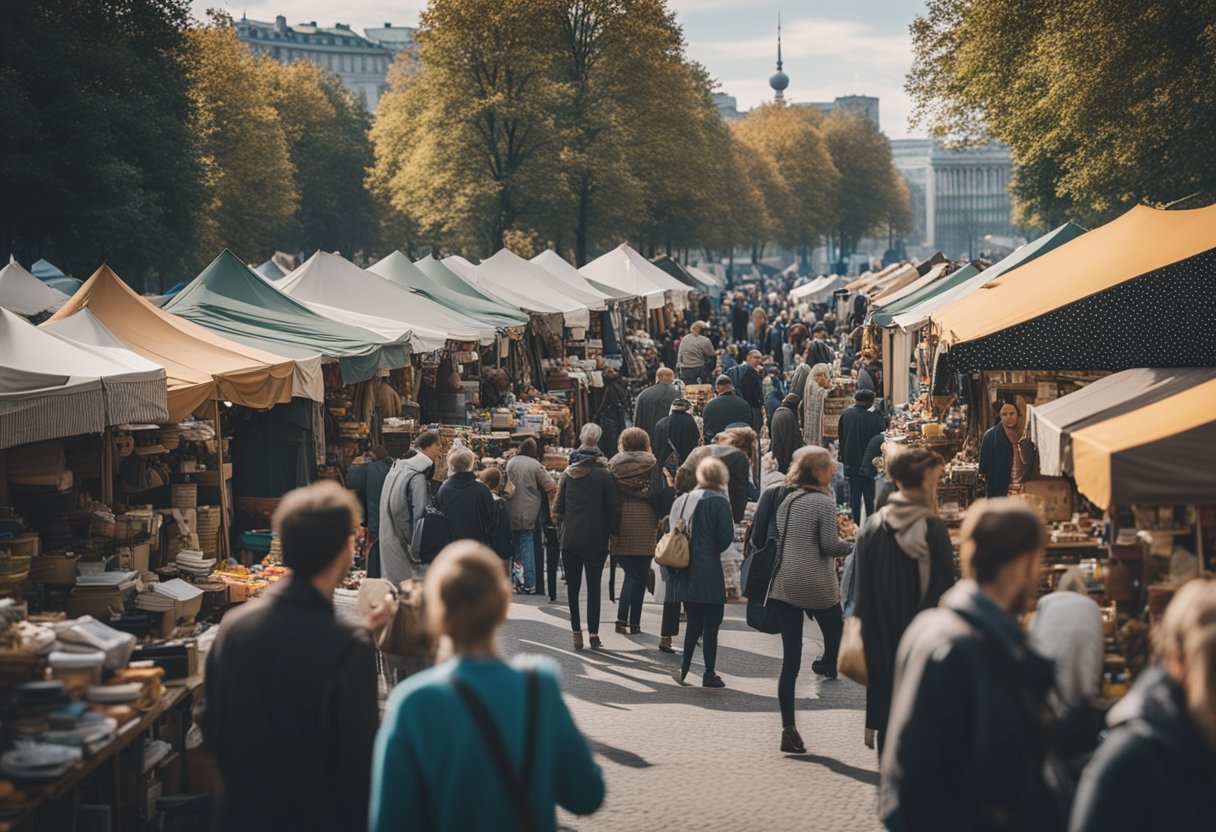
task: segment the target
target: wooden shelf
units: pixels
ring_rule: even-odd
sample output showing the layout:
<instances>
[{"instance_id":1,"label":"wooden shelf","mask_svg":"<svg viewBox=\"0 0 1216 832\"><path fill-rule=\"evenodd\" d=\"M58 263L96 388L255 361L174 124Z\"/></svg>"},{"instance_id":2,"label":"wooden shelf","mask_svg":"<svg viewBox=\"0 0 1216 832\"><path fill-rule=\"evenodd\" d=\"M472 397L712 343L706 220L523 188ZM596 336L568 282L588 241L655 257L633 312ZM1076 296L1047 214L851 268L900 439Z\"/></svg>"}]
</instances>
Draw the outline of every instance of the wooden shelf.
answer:
<instances>
[{"instance_id":1,"label":"wooden shelf","mask_svg":"<svg viewBox=\"0 0 1216 832\"><path fill-rule=\"evenodd\" d=\"M201 486L214 487L219 486L221 479L221 471L217 470L205 470L207 471L190 472L188 475L192 481ZM233 471L233 464L231 462L222 464L222 475L225 482L232 479Z\"/></svg>"}]
</instances>

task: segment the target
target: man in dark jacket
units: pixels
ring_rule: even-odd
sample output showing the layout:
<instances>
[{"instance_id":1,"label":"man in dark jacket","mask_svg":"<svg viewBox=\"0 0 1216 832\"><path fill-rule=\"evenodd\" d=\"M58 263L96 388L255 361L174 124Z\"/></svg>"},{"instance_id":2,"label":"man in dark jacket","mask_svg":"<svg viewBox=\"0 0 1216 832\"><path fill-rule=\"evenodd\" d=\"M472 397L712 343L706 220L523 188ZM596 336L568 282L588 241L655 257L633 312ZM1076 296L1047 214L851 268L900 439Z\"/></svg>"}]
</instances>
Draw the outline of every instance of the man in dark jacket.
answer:
<instances>
[{"instance_id":1,"label":"man in dark jacket","mask_svg":"<svg viewBox=\"0 0 1216 832\"><path fill-rule=\"evenodd\" d=\"M968 830L1052 832L1063 828L1063 811L1043 777L1050 744L1046 698L1054 682L1054 664L1029 649L1016 616L1025 610L1036 596L1047 535L1035 512L1018 500L980 501L969 508L962 532L962 558L970 576L945 594L938 607L919 613L906 632L897 651L894 691L885 750L881 759L880 816L889 828L917 832Z\"/></svg>"},{"instance_id":2,"label":"man in dark jacket","mask_svg":"<svg viewBox=\"0 0 1216 832\"><path fill-rule=\"evenodd\" d=\"M1021 433L1018 428L1019 413L1016 405L1006 401L998 410L999 422L983 434L980 450L978 470L985 479L987 497L1002 497L1008 494L1009 487L1013 480L1017 456L1015 452L1021 439Z\"/></svg>"},{"instance_id":3,"label":"man in dark jacket","mask_svg":"<svg viewBox=\"0 0 1216 832\"><path fill-rule=\"evenodd\" d=\"M750 425L752 418L752 410L748 402L736 394L730 377L726 375L719 375L716 384L717 396L706 404L702 412L705 442L712 442L715 436L733 424L739 423Z\"/></svg>"},{"instance_id":4,"label":"man in dark jacket","mask_svg":"<svg viewBox=\"0 0 1216 832\"><path fill-rule=\"evenodd\" d=\"M828 341L828 329L821 321L813 327L811 340L808 345L807 363L812 366L821 363L832 365L835 359L835 353Z\"/></svg>"},{"instance_id":5,"label":"man in dark jacket","mask_svg":"<svg viewBox=\"0 0 1216 832\"><path fill-rule=\"evenodd\" d=\"M453 540L471 539L481 543L491 544L495 524L496 509L492 493L473 471L477 458L470 448L458 446L449 451L447 462L449 475L436 495L435 507L447 517L452 526Z\"/></svg>"},{"instance_id":6,"label":"man in dark jacket","mask_svg":"<svg viewBox=\"0 0 1216 832\"><path fill-rule=\"evenodd\" d=\"M763 386L760 371L763 361L761 353L753 348L747 355L744 361L730 374L738 395L745 400L752 410L751 427L759 433L762 424L764 404Z\"/></svg>"},{"instance_id":7,"label":"man in dark jacket","mask_svg":"<svg viewBox=\"0 0 1216 832\"><path fill-rule=\"evenodd\" d=\"M797 413L801 398L797 393L789 393L774 413L771 424L771 448L777 468L783 474L788 474L790 462L796 449L802 446L803 442Z\"/></svg>"},{"instance_id":8,"label":"man in dark jacket","mask_svg":"<svg viewBox=\"0 0 1216 832\"><path fill-rule=\"evenodd\" d=\"M363 523L368 529L372 542L368 555L367 566L368 577L378 578L381 574L379 554L380 501L385 479L394 462L387 451L382 445L374 445L369 450L368 457L363 464L352 465L346 474L346 486L355 492L363 510Z\"/></svg>"},{"instance_id":9,"label":"man in dark jacket","mask_svg":"<svg viewBox=\"0 0 1216 832\"><path fill-rule=\"evenodd\" d=\"M1142 674L1129 694L1110 711L1107 721L1112 730L1084 772L1077 791L1070 824L1072 832L1129 832L1152 828L1177 832L1197 832L1216 828L1216 672L1216 583L1194 579L1183 587L1169 604L1157 632L1157 651L1164 660Z\"/></svg>"},{"instance_id":10,"label":"man in dark jacket","mask_svg":"<svg viewBox=\"0 0 1216 832\"><path fill-rule=\"evenodd\" d=\"M728 495L735 523L742 522L748 500L748 490L750 475L750 465L747 455L737 448L725 445L713 444L700 447L692 452L677 471L675 484L677 493L685 493L695 488L697 466L701 460L709 456L717 457L726 465L729 477Z\"/></svg>"},{"instance_id":11,"label":"man in dark jacket","mask_svg":"<svg viewBox=\"0 0 1216 832\"><path fill-rule=\"evenodd\" d=\"M207 658L205 711L201 722L205 740L218 766L223 786L216 805L215 828L226 830L359 830L367 827L373 742L378 725L376 656L366 634L336 621L331 597L351 567L359 508L352 494L330 480L287 494L272 519L291 576L280 581L259 600L227 613Z\"/></svg>"},{"instance_id":12,"label":"man in dark jacket","mask_svg":"<svg viewBox=\"0 0 1216 832\"><path fill-rule=\"evenodd\" d=\"M680 391L674 383L675 377L674 371L667 367L660 367L656 373L656 383L640 392L635 401L633 422L634 426L645 430L650 438L652 448L657 448L656 431L658 423L670 413L672 404L680 395Z\"/></svg>"},{"instance_id":13,"label":"man in dark jacket","mask_svg":"<svg viewBox=\"0 0 1216 832\"><path fill-rule=\"evenodd\" d=\"M597 646L600 609L601 575L608 554L609 537L617 533L620 524L621 504L618 487L598 446L602 431L594 422L583 426L580 436L582 445L570 455L568 465L560 480L553 511L555 520L558 524L561 553L568 591L572 630L579 634L576 645L581 648L581 622L578 606L578 599L584 573L587 581L587 607L588 627L593 647Z\"/></svg>"},{"instance_id":14,"label":"man in dark jacket","mask_svg":"<svg viewBox=\"0 0 1216 832\"><path fill-rule=\"evenodd\" d=\"M861 510L864 502L866 517L874 512L875 478L874 468L867 466L866 453L872 439L886 430L887 422L885 417L871 409L875 399L874 391L858 389L854 396L855 404L841 414L838 427L839 445L839 456L845 467L845 474L849 486L851 511L855 522L860 524L862 520Z\"/></svg>"},{"instance_id":15,"label":"man in dark jacket","mask_svg":"<svg viewBox=\"0 0 1216 832\"><path fill-rule=\"evenodd\" d=\"M669 415L661 419L657 424L652 449L660 465L673 473L685 461L692 450L701 444L702 436L695 419L691 414L692 404L688 399L680 397L672 402Z\"/></svg>"}]
</instances>

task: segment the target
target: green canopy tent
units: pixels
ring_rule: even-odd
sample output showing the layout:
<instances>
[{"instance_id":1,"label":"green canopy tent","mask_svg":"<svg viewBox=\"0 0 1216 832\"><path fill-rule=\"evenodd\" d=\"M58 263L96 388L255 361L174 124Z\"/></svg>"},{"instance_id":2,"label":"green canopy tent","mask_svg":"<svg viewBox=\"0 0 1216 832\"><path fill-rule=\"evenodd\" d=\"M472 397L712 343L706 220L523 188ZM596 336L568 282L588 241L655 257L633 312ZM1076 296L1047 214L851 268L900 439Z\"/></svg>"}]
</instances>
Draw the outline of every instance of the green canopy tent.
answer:
<instances>
[{"instance_id":1,"label":"green canopy tent","mask_svg":"<svg viewBox=\"0 0 1216 832\"><path fill-rule=\"evenodd\" d=\"M981 271L971 264L946 278L923 288L924 293L918 297L911 295L875 313L872 322L883 327L896 326L906 331L917 329L927 323L932 312L972 292L1000 276L1022 266L1084 234L1086 229L1069 221L1027 244L988 268Z\"/></svg>"},{"instance_id":2,"label":"green canopy tent","mask_svg":"<svg viewBox=\"0 0 1216 832\"><path fill-rule=\"evenodd\" d=\"M401 251L395 251L371 266L367 270L457 312L467 315L486 324L499 328L526 326L529 318L523 313L483 296L450 272L443 264L431 256L412 264ZM460 286L449 286L446 277Z\"/></svg>"},{"instance_id":3,"label":"green canopy tent","mask_svg":"<svg viewBox=\"0 0 1216 832\"><path fill-rule=\"evenodd\" d=\"M164 309L234 341L288 357L297 358L320 354L339 363L344 383L351 384L373 378L378 370L404 367L409 359L406 345L364 329L324 317L279 291L225 249L204 271L167 303Z\"/></svg>"}]
</instances>

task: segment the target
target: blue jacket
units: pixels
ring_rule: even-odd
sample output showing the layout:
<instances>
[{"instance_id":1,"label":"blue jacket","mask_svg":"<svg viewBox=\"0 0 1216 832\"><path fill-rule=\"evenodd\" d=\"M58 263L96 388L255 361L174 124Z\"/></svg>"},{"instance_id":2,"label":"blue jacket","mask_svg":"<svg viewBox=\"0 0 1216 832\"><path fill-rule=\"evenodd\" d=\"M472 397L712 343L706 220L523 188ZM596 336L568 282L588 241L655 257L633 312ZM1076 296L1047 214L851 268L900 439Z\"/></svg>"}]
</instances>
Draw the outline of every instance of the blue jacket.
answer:
<instances>
[{"instance_id":1,"label":"blue jacket","mask_svg":"<svg viewBox=\"0 0 1216 832\"><path fill-rule=\"evenodd\" d=\"M667 577L666 601L714 604L724 604L726 600L725 580L720 556L734 541L734 523L729 500L720 493L698 489L703 496L694 511L691 526L689 567L681 570L669 570L665 573ZM672 510L673 519L678 513L681 497Z\"/></svg>"},{"instance_id":2,"label":"blue jacket","mask_svg":"<svg viewBox=\"0 0 1216 832\"><path fill-rule=\"evenodd\" d=\"M526 740L527 686L525 671L501 660L461 657L410 677L392 692L375 744L369 829L373 832L426 829L436 832L509 828L513 812L501 779L473 719L450 680L454 674L470 686L493 715L517 772L522 767ZM602 804L605 784L584 737L574 723L561 695L554 662L534 659L539 676L538 720L530 796L539 832L549 832L556 829L555 805L577 814L592 814Z\"/></svg>"},{"instance_id":3,"label":"blue jacket","mask_svg":"<svg viewBox=\"0 0 1216 832\"><path fill-rule=\"evenodd\" d=\"M985 478L987 490L986 497L1000 497L1007 496L1012 477L1014 446L1010 443L1002 424L997 424L984 434L980 449L978 470Z\"/></svg>"}]
</instances>

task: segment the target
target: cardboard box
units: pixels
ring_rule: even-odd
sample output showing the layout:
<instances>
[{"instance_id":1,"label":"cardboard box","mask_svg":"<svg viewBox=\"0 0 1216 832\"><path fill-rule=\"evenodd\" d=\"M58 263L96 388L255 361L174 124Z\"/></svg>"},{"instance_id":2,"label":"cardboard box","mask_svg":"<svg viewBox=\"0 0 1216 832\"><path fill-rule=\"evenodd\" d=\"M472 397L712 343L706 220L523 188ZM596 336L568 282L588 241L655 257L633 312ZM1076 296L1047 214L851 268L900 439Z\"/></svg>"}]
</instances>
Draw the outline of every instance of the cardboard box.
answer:
<instances>
[{"instance_id":1,"label":"cardboard box","mask_svg":"<svg viewBox=\"0 0 1216 832\"><path fill-rule=\"evenodd\" d=\"M1049 522L1069 521L1073 513L1072 486L1066 478L1058 478L1043 478L1027 481L1023 486L1024 493L1038 497L1042 501L1045 514L1045 519Z\"/></svg>"}]
</instances>

